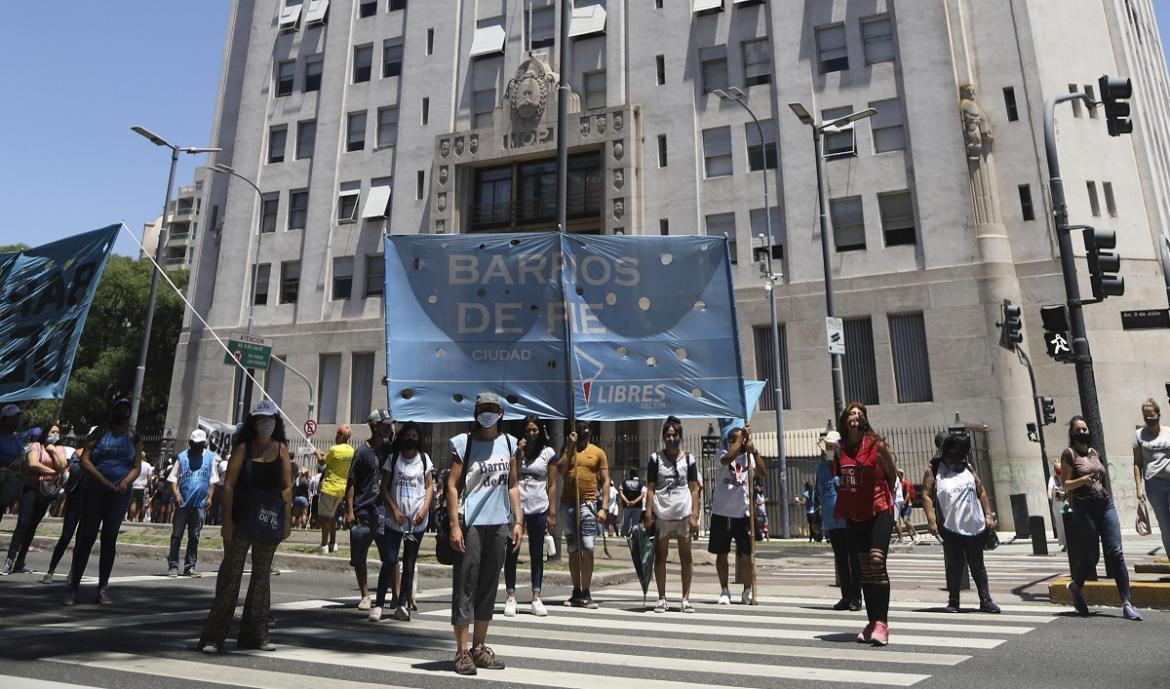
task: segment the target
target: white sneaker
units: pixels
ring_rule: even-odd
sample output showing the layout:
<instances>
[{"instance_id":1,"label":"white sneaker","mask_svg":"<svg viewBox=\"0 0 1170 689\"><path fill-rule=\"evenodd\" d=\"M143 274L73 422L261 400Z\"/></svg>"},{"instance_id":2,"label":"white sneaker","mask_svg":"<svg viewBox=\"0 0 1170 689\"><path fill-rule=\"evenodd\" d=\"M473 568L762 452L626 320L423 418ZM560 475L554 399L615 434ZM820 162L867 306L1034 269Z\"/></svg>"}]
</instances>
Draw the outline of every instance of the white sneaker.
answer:
<instances>
[{"instance_id":1,"label":"white sneaker","mask_svg":"<svg viewBox=\"0 0 1170 689\"><path fill-rule=\"evenodd\" d=\"M730 594L729 590L723 589L721 592L717 602L718 605L731 605Z\"/></svg>"},{"instance_id":2,"label":"white sneaker","mask_svg":"<svg viewBox=\"0 0 1170 689\"><path fill-rule=\"evenodd\" d=\"M322 545L315 548L313 552L320 554L328 553L328 545Z\"/></svg>"},{"instance_id":3,"label":"white sneaker","mask_svg":"<svg viewBox=\"0 0 1170 689\"><path fill-rule=\"evenodd\" d=\"M357 606L357 609L365 611L371 609L371 597L367 596L362 597Z\"/></svg>"},{"instance_id":4,"label":"white sneaker","mask_svg":"<svg viewBox=\"0 0 1170 689\"><path fill-rule=\"evenodd\" d=\"M368 616L368 620L372 622L380 622L382 618L383 613L383 609L380 607L374 606L376 607L372 607Z\"/></svg>"},{"instance_id":5,"label":"white sneaker","mask_svg":"<svg viewBox=\"0 0 1170 689\"><path fill-rule=\"evenodd\" d=\"M681 612L686 613L694 613L695 611L688 599L683 599L681 603Z\"/></svg>"},{"instance_id":6,"label":"white sneaker","mask_svg":"<svg viewBox=\"0 0 1170 689\"><path fill-rule=\"evenodd\" d=\"M505 617L515 617L517 613L517 603L514 596L507 597L503 613Z\"/></svg>"},{"instance_id":7,"label":"white sneaker","mask_svg":"<svg viewBox=\"0 0 1170 689\"><path fill-rule=\"evenodd\" d=\"M42 584L52 584L53 582L54 572L47 572L42 579Z\"/></svg>"},{"instance_id":8,"label":"white sneaker","mask_svg":"<svg viewBox=\"0 0 1170 689\"><path fill-rule=\"evenodd\" d=\"M748 588L749 589L745 589L741 595L741 603L745 605L749 605L752 601L753 596L752 589Z\"/></svg>"},{"instance_id":9,"label":"white sneaker","mask_svg":"<svg viewBox=\"0 0 1170 689\"><path fill-rule=\"evenodd\" d=\"M659 599L655 608L654 609L654 613L664 613L668 611L668 604L666 599Z\"/></svg>"},{"instance_id":10,"label":"white sneaker","mask_svg":"<svg viewBox=\"0 0 1170 689\"><path fill-rule=\"evenodd\" d=\"M404 606L399 606L394 612L394 618L399 621L403 622L407 622L411 621L411 615L408 609Z\"/></svg>"},{"instance_id":11,"label":"white sneaker","mask_svg":"<svg viewBox=\"0 0 1170 689\"><path fill-rule=\"evenodd\" d=\"M548 613L543 603L540 599L534 599L531 604L531 611L534 616L541 617L546 617Z\"/></svg>"}]
</instances>

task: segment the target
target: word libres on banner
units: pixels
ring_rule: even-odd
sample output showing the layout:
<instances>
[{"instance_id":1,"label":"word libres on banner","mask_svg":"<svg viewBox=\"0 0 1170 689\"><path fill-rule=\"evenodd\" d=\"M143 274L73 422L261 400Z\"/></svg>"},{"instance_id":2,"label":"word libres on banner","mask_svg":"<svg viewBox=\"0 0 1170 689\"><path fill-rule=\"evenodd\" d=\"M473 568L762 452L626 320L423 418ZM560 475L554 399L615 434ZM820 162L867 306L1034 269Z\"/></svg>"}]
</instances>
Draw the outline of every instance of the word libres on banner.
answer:
<instances>
[{"instance_id":1,"label":"word libres on banner","mask_svg":"<svg viewBox=\"0 0 1170 689\"><path fill-rule=\"evenodd\" d=\"M726 239L700 236L652 237L618 237L530 233L482 235L399 235L386 237L386 302L388 397L395 418L435 422L468 420L476 393L489 389L504 398L510 416L532 413L542 417L593 420L660 418L668 414L684 417L744 416L745 408L731 278Z\"/></svg>"},{"instance_id":2,"label":"word libres on banner","mask_svg":"<svg viewBox=\"0 0 1170 689\"><path fill-rule=\"evenodd\" d=\"M34 399L64 398L74 359L88 312L118 232L122 228L120 224L81 234L27 250L0 254L0 403Z\"/></svg>"}]
</instances>

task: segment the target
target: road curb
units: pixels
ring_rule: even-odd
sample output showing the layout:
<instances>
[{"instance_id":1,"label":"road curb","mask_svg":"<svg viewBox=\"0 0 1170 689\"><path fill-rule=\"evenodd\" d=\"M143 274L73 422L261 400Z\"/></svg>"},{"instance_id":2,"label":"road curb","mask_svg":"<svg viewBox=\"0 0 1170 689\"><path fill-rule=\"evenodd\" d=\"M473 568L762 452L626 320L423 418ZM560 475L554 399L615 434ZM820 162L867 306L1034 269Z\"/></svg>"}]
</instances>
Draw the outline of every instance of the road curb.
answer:
<instances>
[{"instance_id":1,"label":"road curb","mask_svg":"<svg viewBox=\"0 0 1170 689\"><path fill-rule=\"evenodd\" d=\"M1131 602L1139 608L1170 610L1170 582L1139 581L1130 581L1131 591ZM1119 606L1117 588L1111 579L1101 579L1096 581L1086 581L1082 589L1085 600L1089 605L1098 606L1115 607ZM1071 579L1066 576L1052 581L1049 585L1051 603L1071 607L1071 597L1066 587Z\"/></svg>"}]
</instances>

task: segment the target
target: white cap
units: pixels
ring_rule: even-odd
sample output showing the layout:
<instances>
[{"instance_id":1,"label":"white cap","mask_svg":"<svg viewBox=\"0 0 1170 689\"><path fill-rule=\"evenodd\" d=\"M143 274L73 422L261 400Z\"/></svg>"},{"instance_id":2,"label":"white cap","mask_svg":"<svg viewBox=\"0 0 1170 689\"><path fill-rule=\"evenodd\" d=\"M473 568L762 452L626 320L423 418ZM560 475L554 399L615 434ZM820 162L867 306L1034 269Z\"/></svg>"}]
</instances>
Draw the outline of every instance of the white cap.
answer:
<instances>
[{"instance_id":1,"label":"white cap","mask_svg":"<svg viewBox=\"0 0 1170 689\"><path fill-rule=\"evenodd\" d=\"M202 429L196 429L189 435L189 441L194 444L207 444L207 433Z\"/></svg>"},{"instance_id":2,"label":"white cap","mask_svg":"<svg viewBox=\"0 0 1170 689\"><path fill-rule=\"evenodd\" d=\"M250 415L253 416L276 416L279 412L275 403L268 398L257 403L252 409Z\"/></svg>"},{"instance_id":3,"label":"white cap","mask_svg":"<svg viewBox=\"0 0 1170 689\"><path fill-rule=\"evenodd\" d=\"M825 434L824 439L825 443L839 444L841 439L840 433L834 430L833 431L829 431Z\"/></svg>"},{"instance_id":4,"label":"white cap","mask_svg":"<svg viewBox=\"0 0 1170 689\"><path fill-rule=\"evenodd\" d=\"M20 408L14 404L6 404L0 411L0 417L6 418L19 415L21 412Z\"/></svg>"}]
</instances>

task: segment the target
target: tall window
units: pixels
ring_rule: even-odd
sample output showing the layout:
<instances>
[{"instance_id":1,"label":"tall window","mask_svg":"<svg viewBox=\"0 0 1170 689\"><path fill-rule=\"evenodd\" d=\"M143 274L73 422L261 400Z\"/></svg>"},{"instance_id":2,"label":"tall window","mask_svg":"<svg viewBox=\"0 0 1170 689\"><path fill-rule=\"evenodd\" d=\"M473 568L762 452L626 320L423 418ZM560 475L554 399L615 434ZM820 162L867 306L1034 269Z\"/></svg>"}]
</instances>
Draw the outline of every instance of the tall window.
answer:
<instances>
[{"instance_id":1,"label":"tall window","mask_svg":"<svg viewBox=\"0 0 1170 689\"><path fill-rule=\"evenodd\" d=\"M280 62L277 69L276 90L276 96L286 96L291 94L293 90L296 65L295 61Z\"/></svg>"},{"instance_id":2,"label":"tall window","mask_svg":"<svg viewBox=\"0 0 1170 689\"><path fill-rule=\"evenodd\" d=\"M358 9L359 18L367 18L375 15L377 11L378 0L361 0Z\"/></svg>"},{"instance_id":3,"label":"tall window","mask_svg":"<svg viewBox=\"0 0 1170 689\"><path fill-rule=\"evenodd\" d=\"M354 260L354 256L341 256L333 258L332 300L347 300L351 297L352 291Z\"/></svg>"},{"instance_id":4,"label":"tall window","mask_svg":"<svg viewBox=\"0 0 1170 689\"><path fill-rule=\"evenodd\" d=\"M669 219L665 218L661 218L659 221L659 228L661 236L669 236Z\"/></svg>"},{"instance_id":5,"label":"tall window","mask_svg":"<svg viewBox=\"0 0 1170 689\"><path fill-rule=\"evenodd\" d=\"M406 10L407 0L389 0L389 11L395 11Z\"/></svg>"},{"instance_id":6,"label":"tall window","mask_svg":"<svg viewBox=\"0 0 1170 689\"><path fill-rule=\"evenodd\" d=\"M855 155L856 151L853 122L849 124L825 131L823 138L823 154L825 158L846 157ZM822 118L824 122L830 122L839 118L849 115L853 112L853 107L849 105L835 108L827 109L822 112Z\"/></svg>"},{"instance_id":7,"label":"tall window","mask_svg":"<svg viewBox=\"0 0 1170 689\"><path fill-rule=\"evenodd\" d=\"M511 220L512 170L510 166L490 168L481 168L476 171L475 205L473 211L473 225L478 226L507 225Z\"/></svg>"},{"instance_id":8,"label":"tall window","mask_svg":"<svg viewBox=\"0 0 1170 689\"><path fill-rule=\"evenodd\" d=\"M398 122L398 111L397 107L384 107L377 110L377 123L376 146L380 148L395 145L397 140Z\"/></svg>"},{"instance_id":9,"label":"tall window","mask_svg":"<svg viewBox=\"0 0 1170 689\"><path fill-rule=\"evenodd\" d=\"M845 27L840 24L816 28L815 33L818 54L819 72L823 74L833 72L847 70L849 65Z\"/></svg>"},{"instance_id":10,"label":"tall window","mask_svg":"<svg viewBox=\"0 0 1170 689\"><path fill-rule=\"evenodd\" d=\"M909 190L878 194L878 202L885 246L906 245L912 245L916 243L916 230L912 197Z\"/></svg>"},{"instance_id":11,"label":"tall window","mask_svg":"<svg viewBox=\"0 0 1170 689\"><path fill-rule=\"evenodd\" d=\"M316 123L315 119L298 122L297 128L296 159L308 159L312 157L315 145Z\"/></svg>"},{"instance_id":12,"label":"tall window","mask_svg":"<svg viewBox=\"0 0 1170 689\"><path fill-rule=\"evenodd\" d=\"M300 261L287 261L281 263L280 289L279 300L281 304L289 304L297 302L300 277Z\"/></svg>"},{"instance_id":13,"label":"tall window","mask_svg":"<svg viewBox=\"0 0 1170 689\"><path fill-rule=\"evenodd\" d=\"M658 167L666 167L668 162L667 149L667 134L661 134L657 136L658 150Z\"/></svg>"},{"instance_id":14,"label":"tall window","mask_svg":"<svg viewBox=\"0 0 1170 689\"><path fill-rule=\"evenodd\" d=\"M892 20L887 14L862 20L861 29L866 59L866 64L874 64L880 62L891 61L895 60L895 52Z\"/></svg>"},{"instance_id":15,"label":"tall window","mask_svg":"<svg viewBox=\"0 0 1170 689\"><path fill-rule=\"evenodd\" d=\"M656 65L656 85L664 85L666 80L665 61L664 55L658 54L655 59Z\"/></svg>"},{"instance_id":16,"label":"tall window","mask_svg":"<svg viewBox=\"0 0 1170 689\"><path fill-rule=\"evenodd\" d=\"M395 38L383 42L382 55L382 78L400 76L402 71L403 53L403 46L401 38Z\"/></svg>"},{"instance_id":17,"label":"tall window","mask_svg":"<svg viewBox=\"0 0 1170 689\"><path fill-rule=\"evenodd\" d=\"M372 74L372 68L373 46L369 44L355 47L354 52L353 75L352 81L356 84L370 81Z\"/></svg>"},{"instance_id":18,"label":"tall window","mask_svg":"<svg viewBox=\"0 0 1170 689\"><path fill-rule=\"evenodd\" d=\"M1019 117L1016 98L1013 87L1004 87L1003 92L1007 117L1009 121L1017 121Z\"/></svg>"},{"instance_id":19,"label":"tall window","mask_svg":"<svg viewBox=\"0 0 1170 689\"><path fill-rule=\"evenodd\" d=\"M287 134L287 126L285 125L271 127L269 134L267 162L270 164L283 162L285 158L285 153Z\"/></svg>"},{"instance_id":20,"label":"tall window","mask_svg":"<svg viewBox=\"0 0 1170 689\"><path fill-rule=\"evenodd\" d=\"M1029 184L1018 185L1018 190L1021 208L1021 213L1023 221L1030 221L1035 220L1035 212Z\"/></svg>"},{"instance_id":21,"label":"tall window","mask_svg":"<svg viewBox=\"0 0 1170 689\"><path fill-rule=\"evenodd\" d=\"M323 68L323 58L316 58L306 62L305 67L305 73L304 92L311 92L320 90Z\"/></svg>"},{"instance_id":22,"label":"tall window","mask_svg":"<svg viewBox=\"0 0 1170 689\"><path fill-rule=\"evenodd\" d=\"M830 200L830 214L833 227L834 241L836 250L840 252L858 250L864 250L866 246L862 201L860 196L855 196Z\"/></svg>"},{"instance_id":23,"label":"tall window","mask_svg":"<svg viewBox=\"0 0 1170 689\"><path fill-rule=\"evenodd\" d=\"M1074 117L1077 118L1082 118L1082 105L1080 100L1073 100L1072 102ZM1080 93L1080 87L1076 84L1068 84L1067 86L1069 94L1076 94Z\"/></svg>"},{"instance_id":24,"label":"tall window","mask_svg":"<svg viewBox=\"0 0 1170 689\"><path fill-rule=\"evenodd\" d=\"M366 298L383 295L384 290L384 256L381 254L374 254L366 256L365 286L364 294Z\"/></svg>"},{"instance_id":25,"label":"tall window","mask_svg":"<svg viewBox=\"0 0 1170 689\"><path fill-rule=\"evenodd\" d=\"M699 49L699 55L702 80L701 84L703 94L710 93L716 90L728 88L729 83L726 50L726 45L719 45Z\"/></svg>"},{"instance_id":26,"label":"tall window","mask_svg":"<svg viewBox=\"0 0 1170 689\"><path fill-rule=\"evenodd\" d=\"M777 169L777 154L775 138L775 129L772 120L762 120L758 130L754 121L745 123L745 135L747 143L748 167L750 171L758 171L764 169ZM761 129L764 139L760 140Z\"/></svg>"},{"instance_id":27,"label":"tall window","mask_svg":"<svg viewBox=\"0 0 1170 689\"><path fill-rule=\"evenodd\" d=\"M531 19L529 32L530 48L535 49L547 47L552 47L555 43L555 7L551 6L537 8L533 7L531 13Z\"/></svg>"},{"instance_id":28,"label":"tall window","mask_svg":"<svg viewBox=\"0 0 1170 689\"><path fill-rule=\"evenodd\" d=\"M775 411L775 380L780 380L783 409L791 409L791 400L786 339L786 326L778 323L780 370L778 376L775 370L775 360L772 344L773 340L770 326L757 326L753 327L755 357L756 361L756 378L767 383L766 388L759 401L760 411Z\"/></svg>"},{"instance_id":29,"label":"tall window","mask_svg":"<svg viewBox=\"0 0 1170 689\"><path fill-rule=\"evenodd\" d=\"M276 229L279 206L279 193L266 194L262 197L261 208L261 233L273 233Z\"/></svg>"},{"instance_id":30,"label":"tall window","mask_svg":"<svg viewBox=\"0 0 1170 689\"><path fill-rule=\"evenodd\" d=\"M1090 118L1095 119L1098 117L1098 111L1096 105L1091 104L1096 102L1095 90L1093 85L1087 83L1084 87L1084 93L1088 96L1090 103L1088 106L1088 113Z\"/></svg>"},{"instance_id":31,"label":"tall window","mask_svg":"<svg viewBox=\"0 0 1170 689\"><path fill-rule=\"evenodd\" d=\"M771 83L772 79L770 42L766 37L742 42L742 46L745 84L747 87Z\"/></svg>"},{"instance_id":32,"label":"tall window","mask_svg":"<svg viewBox=\"0 0 1170 689\"><path fill-rule=\"evenodd\" d=\"M256 271L256 280L254 288L253 303L256 305L266 305L268 301L269 286L271 269L271 265L267 263L258 264Z\"/></svg>"},{"instance_id":33,"label":"tall window","mask_svg":"<svg viewBox=\"0 0 1170 689\"><path fill-rule=\"evenodd\" d=\"M733 174L733 163L732 159L730 127L725 126L703 130L703 138L705 171L708 178Z\"/></svg>"},{"instance_id":34,"label":"tall window","mask_svg":"<svg viewBox=\"0 0 1170 689\"><path fill-rule=\"evenodd\" d=\"M429 119L429 97L423 97L421 103L421 125L424 126L428 125Z\"/></svg>"},{"instance_id":35,"label":"tall window","mask_svg":"<svg viewBox=\"0 0 1170 689\"><path fill-rule=\"evenodd\" d=\"M308 196L308 190L295 190L290 192L289 201L288 226L288 230L304 230L307 224Z\"/></svg>"},{"instance_id":36,"label":"tall window","mask_svg":"<svg viewBox=\"0 0 1170 689\"><path fill-rule=\"evenodd\" d=\"M341 354L321 354L319 358L319 367L318 390L319 397L318 418L319 423L328 424L333 424L337 422L338 406L338 397L340 380Z\"/></svg>"},{"instance_id":37,"label":"tall window","mask_svg":"<svg viewBox=\"0 0 1170 689\"><path fill-rule=\"evenodd\" d=\"M731 263L737 264L737 239L734 213L719 213L705 216L706 235L713 237L727 237L729 242L728 252L729 251Z\"/></svg>"},{"instance_id":38,"label":"tall window","mask_svg":"<svg viewBox=\"0 0 1170 689\"><path fill-rule=\"evenodd\" d=\"M355 424L364 423L370 413L374 380L375 356L374 352L356 352L352 354L351 367L351 374L350 409L351 423Z\"/></svg>"},{"instance_id":39,"label":"tall window","mask_svg":"<svg viewBox=\"0 0 1170 689\"><path fill-rule=\"evenodd\" d=\"M870 118L870 123L875 154L898 150L904 150L906 146L905 131L902 105L900 99L889 99L870 103L870 107L876 109L877 113Z\"/></svg>"},{"instance_id":40,"label":"tall window","mask_svg":"<svg viewBox=\"0 0 1170 689\"><path fill-rule=\"evenodd\" d=\"M1118 214L1112 184L1111 182L1102 182L1102 189L1106 205L1107 214L1111 217L1117 217Z\"/></svg>"},{"instance_id":41,"label":"tall window","mask_svg":"<svg viewBox=\"0 0 1170 689\"><path fill-rule=\"evenodd\" d=\"M1093 181L1087 181L1086 184L1092 217L1099 217L1101 214L1100 204L1097 192L1096 183Z\"/></svg>"},{"instance_id":42,"label":"tall window","mask_svg":"<svg viewBox=\"0 0 1170 689\"><path fill-rule=\"evenodd\" d=\"M347 120L347 138L346 151L349 152L363 150L365 146L365 137L367 118L365 110L359 112L349 113Z\"/></svg>"},{"instance_id":43,"label":"tall window","mask_svg":"<svg viewBox=\"0 0 1170 689\"><path fill-rule=\"evenodd\" d=\"M865 405L879 404L879 397L874 350L872 323L871 319L867 317L859 319L847 319L843 321L846 352L843 358L843 367L845 394L848 401L858 401Z\"/></svg>"},{"instance_id":44,"label":"tall window","mask_svg":"<svg viewBox=\"0 0 1170 689\"><path fill-rule=\"evenodd\" d=\"M359 202L360 200L360 181L341 182L338 200L338 221L343 223L356 221Z\"/></svg>"},{"instance_id":45,"label":"tall window","mask_svg":"<svg viewBox=\"0 0 1170 689\"><path fill-rule=\"evenodd\" d=\"M933 398L925 324L922 312L902 315L891 315L889 319L890 335L893 357L894 370L899 403L931 402Z\"/></svg>"},{"instance_id":46,"label":"tall window","mask_svg":"<svg viewBox=\"0 0 1170 689\"><path fill-rule=\"evenodd\" d=\"M606 95L606 74L605 70L587 72L584 76L584 106L586 110L595 109L604 109L606 106L607 93Z\"/></svg>"},{"instance_id":47,"label":"tall window","mask_svg":"<svg viewBox=\"0 0 1170 689\"><path fill-rule=\"evenodd\" d=\"M490 127L493 122L497 99L497 89L503 64L502 57L493 57L476 60L473 65L472 128Z\"/></svg>"}]
</instances>

